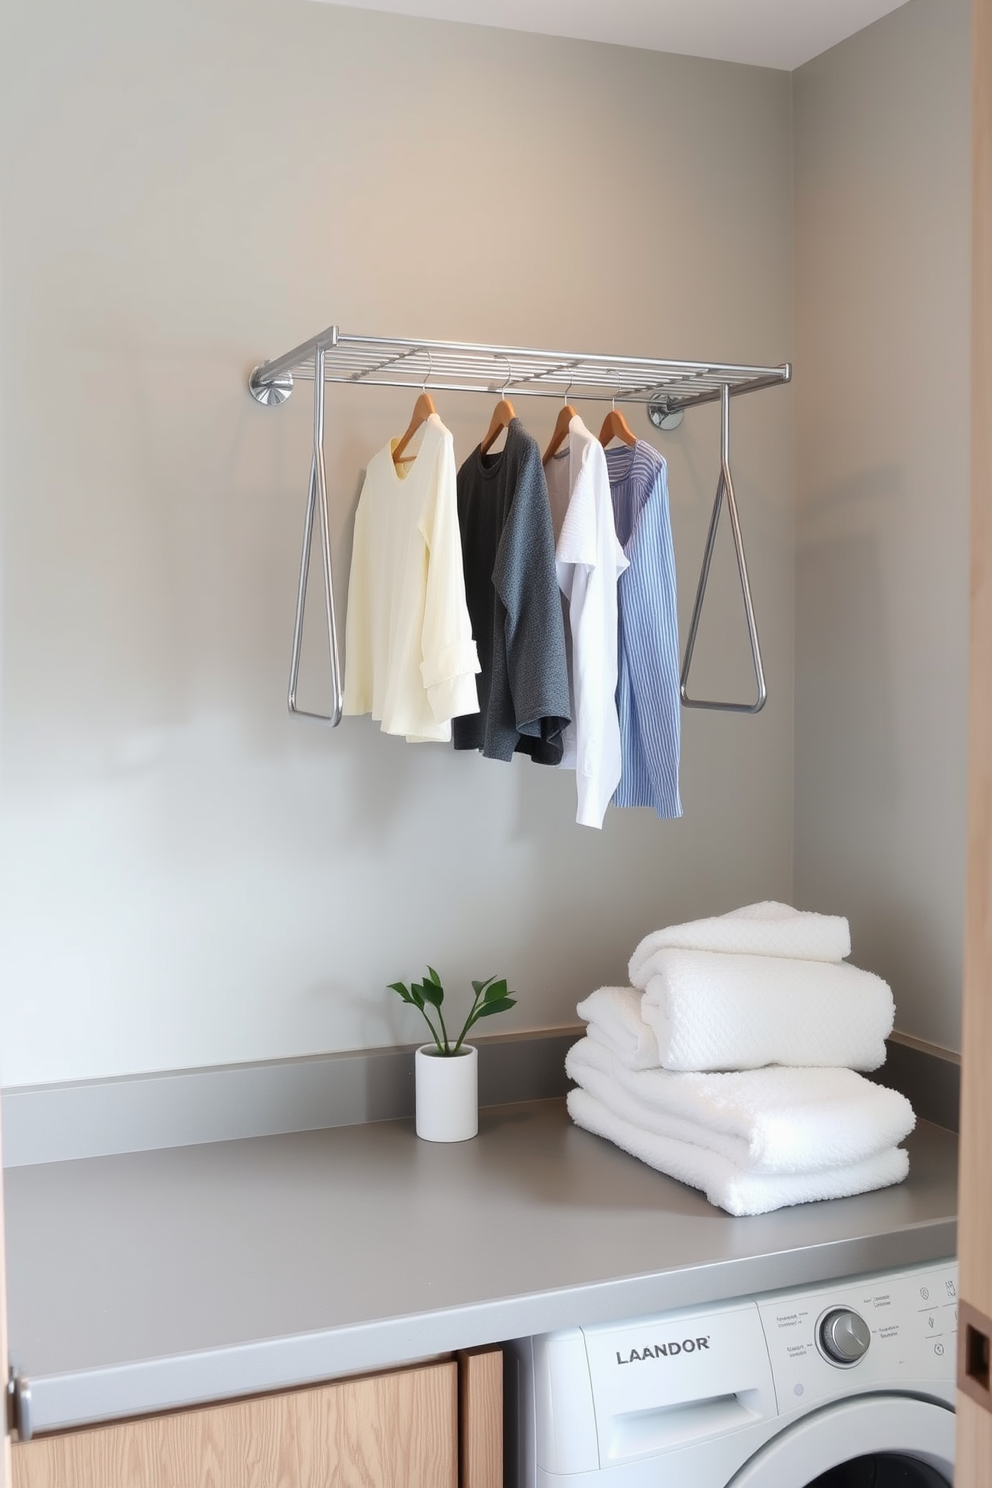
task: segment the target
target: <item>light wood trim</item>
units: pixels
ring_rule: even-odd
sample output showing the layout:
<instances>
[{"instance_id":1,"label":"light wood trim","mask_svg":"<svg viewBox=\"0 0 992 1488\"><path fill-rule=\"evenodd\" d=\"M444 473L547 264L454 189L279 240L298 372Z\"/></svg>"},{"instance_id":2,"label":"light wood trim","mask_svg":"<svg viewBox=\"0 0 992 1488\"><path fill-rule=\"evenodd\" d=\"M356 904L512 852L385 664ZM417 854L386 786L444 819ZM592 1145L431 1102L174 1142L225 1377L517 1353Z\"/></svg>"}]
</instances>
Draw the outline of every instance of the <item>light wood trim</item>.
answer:
<instances>
[{"instance_id":1,"label":"light wood trim","mask_svg":"<svg viewBox=\"0 0 992 1488\"><path fill-rule=\"evenodd\" d=\"M992 0L974 0L973 232L972 457L968 844L964 982L961 1159L961 1197L959 1241L961 1295L981 1312L992 1314L992 1189L988 1134L992 1127L992 827L992 419L988 416L992 401Z\"/></svg>"},{"instance_id":2,"label":"light wood trim","mask_svg":"<svg viewBox=\"0 0 992 1488\"><path fill-rule=\"evenodd\" d=\"M13 1446L13 1488L457 1488L457 1365L453 1360L364 1378L57 1435Z\"/></svg>"},{"instance_id":3,"label":"light wood trim","mask_svg":"<svg viewBox=\"0 0 992 1488\"><path fill-rule=\"evenodd\" d=\"M958 1390L969 1396L987 1412L990 1408L990 1401L987 1351L980 1346L981 1338L992 1339L992 1320L972 1307L963 1297L959 1297L957 1310L958 1326L956 1360ZM970 1357L973 1343L979 1345L974 1351L974 1357ZM977 1334L979 1338L973 1339L970 1335Z\"/></svg>"},{"instance_id":4,"label":"light wood trim","mask_svg":"<svg viewBox=\"0 0 992 1488\"><path fill-rule=\"evenodd\" d=\"M974 0L972 395L972 454L968 842L964 988L961 1159L962 1197L959 1245L962 1295L981 1311L992 1314L992 1185L986 1134L992 1129L992 915L992 419L988 416L992 401L992 0Z\"/></svg>"},{"instance_id":5,"label":"light wood trim","mask_svg":"<svg viewBox=\"0 0 992 1488\"><path fill-rule=\"evenodd\" d=\"M992 1488L992 1439L988 1430L992 1416L966 1395L959 1393L957 1403L957 1430L956 1461L954 1481L958 1488Z\"/></svg>"},{"instance_id":6,"label":"light wood trim","mask_svg":"<svg viewBox=\"0 0 992 1488\"><path fill-rule=\"evenodd\" d=\"M503 1354L499 1347L463 1351L459 1353L460 1488L503 1488Z\"/></svg>"},{"instance_id":7,"label":"light wood trim","mask_svg":"<svg viewBox=\"0 0 992 1488\"><path fill-rule=\"evenodd\" d=\"M992 1314L992 1148L987 1134L992 1130L992 784L992 420L988 411L992 408L992 0L973 0L972 352L970 690L968 808L968 882L966 904L959 1229L960 1289L962 1300L986 1315ZM992 1488L992 1414L967 1395L959 1391L956 1482L960 1488Z\"/></svg>"}]
</instances>

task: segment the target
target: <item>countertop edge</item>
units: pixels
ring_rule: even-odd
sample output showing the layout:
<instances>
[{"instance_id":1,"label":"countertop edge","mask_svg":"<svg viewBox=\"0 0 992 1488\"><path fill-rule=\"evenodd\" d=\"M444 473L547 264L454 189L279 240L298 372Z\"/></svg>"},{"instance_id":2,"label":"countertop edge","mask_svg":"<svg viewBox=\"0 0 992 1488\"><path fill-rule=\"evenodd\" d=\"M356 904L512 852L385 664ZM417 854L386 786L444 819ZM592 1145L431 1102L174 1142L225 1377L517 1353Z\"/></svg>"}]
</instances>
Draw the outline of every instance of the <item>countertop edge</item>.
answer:
<instances>
[{"instance_id":1,"label":"countertop edge","mask_svg":"<svg viewBox=\"0 0 992 1488\"><path fill-rule=\"evenodd\" d=\"M882 1233L850 1237L784 1251L607 1280L589 1284L474 1303L465 1306L94 1369L28 1379L33 1434L45 1433L291 1388L402 1365L462 1349L575 1326L724 1301L738 1297L941 1260L956 1255L956 1219L944 1218Z\"/></svg>"}]
</instances>

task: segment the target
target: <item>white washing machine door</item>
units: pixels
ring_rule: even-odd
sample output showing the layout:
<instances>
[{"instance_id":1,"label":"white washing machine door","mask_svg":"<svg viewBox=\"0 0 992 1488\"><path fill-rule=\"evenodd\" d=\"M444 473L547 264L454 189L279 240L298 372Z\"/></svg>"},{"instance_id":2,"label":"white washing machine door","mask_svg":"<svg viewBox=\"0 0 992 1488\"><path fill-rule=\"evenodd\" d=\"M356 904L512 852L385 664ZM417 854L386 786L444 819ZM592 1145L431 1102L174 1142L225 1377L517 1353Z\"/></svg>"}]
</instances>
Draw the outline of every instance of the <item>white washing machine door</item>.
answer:
<instances>
[{"instance_id":1,"label":"white washing machine door","mask_svg":"<svg viewBox=\"0 0 992 1488\"><path fill-rule=\"evenodd\" d=\"M867 1395L834 1404L805 1417L773 1439L741 1468L726 1488L806 1488L830 1471L829 1488L874 1488L875 1484L904 1488L932 1488L953 1482L955 1415L950 1408L904 1396Z\"/></svg>"}]
</instances>

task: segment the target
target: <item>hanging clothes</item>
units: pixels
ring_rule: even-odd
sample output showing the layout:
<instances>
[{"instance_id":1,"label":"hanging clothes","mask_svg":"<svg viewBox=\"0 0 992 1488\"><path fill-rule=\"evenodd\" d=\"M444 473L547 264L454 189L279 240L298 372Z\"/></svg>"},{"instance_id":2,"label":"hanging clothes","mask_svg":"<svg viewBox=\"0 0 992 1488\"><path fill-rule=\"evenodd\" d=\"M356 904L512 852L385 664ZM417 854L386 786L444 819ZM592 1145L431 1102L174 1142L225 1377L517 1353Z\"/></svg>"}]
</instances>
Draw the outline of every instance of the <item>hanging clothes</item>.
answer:
<instances>
[{"instance_id":1,"label":"hanging clothes","mask_svg":"<svg viewBox=\"0 0 992 1488\"><path fill-rule=\"evenodd\" d=\"M435 413L425 421L421 445L405 474L393 461L394 439L370 460L357 508L347 612L344 714L371 714L385 733L403 735L410 742L451 741L451 718L478 711L476 676L480 668L466 603L457 512L456 476L452 436Z\"/></svg>"},{"instance_id":2,"label":"hanging clothes","mask_svg":"<svg viewBox=\"0 0 992 1488\"><path fill-rule=\"evenodd\" d=\"M661 818L676 818L682 814L679 786L680 725L679 654L675 566L670 519L666 461L652 446L639 439L633 448L621 447L606 450L617 536L630 563L618 582L619 626L619 679L617 695L623 768L613 802L618 806L651 806Z\"/></svg>"},{"instance_id":3,"label":"hanging clothes","mask_svg":"<svg viewBox=\"0 0 992 1488\"><path fill-rule=\"evenodd\" d=\"M565 610L565 630L573 721L565 728L562 766L576 769L577 823L599 828L621 776L621 740L616 696L618 680L618 577L630 566L616 535L606 451L577 414L569 422L566 446L545 464L556 549L556 567Z\"/></svg>"},{"instance_id":4,"label":"hanging clothes","mask_svg":"<svg viewBox=\"0 0 992 1488\"><path fill-rule=\"evenodd\" d=\"M488 758L509 761L515 751L529 754L536 763L558 765L563 753L562 733L570 718L564 632L547 489L538 446L515 417L509 421L504 450L484 457L477 446L458 472L458 504L467 602L481 662L478 715L454 719L453 734L455 749L478 749Z\"/></svg>"}]
</instances>

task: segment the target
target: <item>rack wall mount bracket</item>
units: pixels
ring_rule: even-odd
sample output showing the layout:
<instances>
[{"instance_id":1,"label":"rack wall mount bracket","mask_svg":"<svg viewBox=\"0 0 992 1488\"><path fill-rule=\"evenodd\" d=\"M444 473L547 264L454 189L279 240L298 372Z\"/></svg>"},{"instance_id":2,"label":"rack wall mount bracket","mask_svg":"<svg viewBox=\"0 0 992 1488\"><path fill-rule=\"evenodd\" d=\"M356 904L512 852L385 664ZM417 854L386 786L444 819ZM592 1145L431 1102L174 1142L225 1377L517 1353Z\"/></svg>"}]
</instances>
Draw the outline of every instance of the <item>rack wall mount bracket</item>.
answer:
<instances>
[{"instance_id":1,"label":"rack wall mount bracket","mask_svg":"<svg viewBox=\"0 0 992 1488\"><path fill-rule=\"evenodd\" d=\"M253 368L248 381L248 389L255 401L264 406L279 406L289 398L294 388L294 379L292 373L286 372L269 379L264 374L268 363L262 363Z\"/></svg>"}]
</instances>

